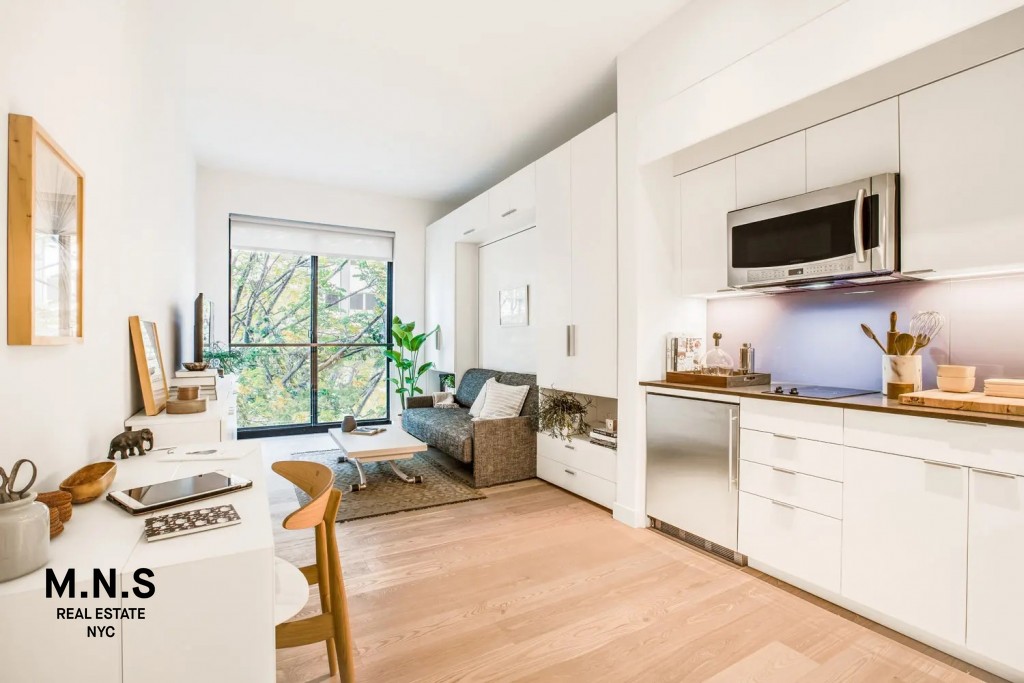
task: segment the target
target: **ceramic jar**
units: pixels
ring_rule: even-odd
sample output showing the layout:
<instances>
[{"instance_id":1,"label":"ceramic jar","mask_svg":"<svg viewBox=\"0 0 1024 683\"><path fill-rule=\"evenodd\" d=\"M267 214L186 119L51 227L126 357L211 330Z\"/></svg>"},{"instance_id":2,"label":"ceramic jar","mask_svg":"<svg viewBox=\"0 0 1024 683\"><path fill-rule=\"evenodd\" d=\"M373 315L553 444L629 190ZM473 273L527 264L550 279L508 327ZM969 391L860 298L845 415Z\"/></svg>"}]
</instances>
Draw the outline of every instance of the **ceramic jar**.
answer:
<instances>
[{"instance_id":1,"label":"ceramic jar","mask_svg":"<svg viewBox=\"0 0 1024 683\"><path fill-rule=\"evenodd\" d=\"M0 583L29 573L48 563L50 542L49 529L49 507L36 501L36 493L32 492L20 500L0 504Z\"/></svg>"},{"instance_id":2,"label":"ceramic jar","mask_svg":"<svg viewBox=\"0 0 1024 683\"><path fill-rule=\"evenodd\" d=\"M883 391L890 395L888 388L890 384L897 385L904 385L912 387L912 391L921 391L923 387L923 372L922 357L918 355L884 355L882 359L882 369Z\"/></svg>"}]
</instances>

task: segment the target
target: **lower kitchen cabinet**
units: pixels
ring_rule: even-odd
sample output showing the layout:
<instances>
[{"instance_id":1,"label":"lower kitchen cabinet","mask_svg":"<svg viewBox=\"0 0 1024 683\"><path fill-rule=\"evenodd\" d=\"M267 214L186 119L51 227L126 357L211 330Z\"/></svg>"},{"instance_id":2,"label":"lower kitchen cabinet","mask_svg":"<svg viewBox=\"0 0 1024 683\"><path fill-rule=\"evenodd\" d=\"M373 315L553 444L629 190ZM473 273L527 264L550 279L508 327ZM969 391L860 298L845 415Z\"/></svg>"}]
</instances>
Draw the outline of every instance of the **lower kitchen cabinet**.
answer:
<instances>
[{"instance_id":1,"label":"lower kitchen cabinet","mask_svg":"<svg viewBox=\"0 0 1024 683\"><path fill-rule=\"evenodd\" d=\"M967 599L968 491L968 469L962 466L846 447L844 455L842 558L842 596L953 643L964 643Z\"/></svg>"},{"instance_id":2,"label":"lower kitchen cabinet","mask_svg":"<svg viewBox=\"0 0 1024 683\"><path fill-rule=\"evenodd\" d=\"M614 503L616 492L616 451L592 444L584 438L578 438L569 443L539 432L538 437L537 477L610 509Z\"/></svg>"},{"instance_id":3,"label":"lower kitchen cabinet","mask_svg":"<svg viewBox=\"0 0 1024 683\"><path fill-rule=\"evenodd\" d=\"M967 644L970 649L1024 672L1024 629L1020 625L1020 617L1024 610L1024 582L1021 575L1021 567L1024 562L1024 477L977 469L970 472L968 588L967 613Z\"/></svg>"}]
</instances>

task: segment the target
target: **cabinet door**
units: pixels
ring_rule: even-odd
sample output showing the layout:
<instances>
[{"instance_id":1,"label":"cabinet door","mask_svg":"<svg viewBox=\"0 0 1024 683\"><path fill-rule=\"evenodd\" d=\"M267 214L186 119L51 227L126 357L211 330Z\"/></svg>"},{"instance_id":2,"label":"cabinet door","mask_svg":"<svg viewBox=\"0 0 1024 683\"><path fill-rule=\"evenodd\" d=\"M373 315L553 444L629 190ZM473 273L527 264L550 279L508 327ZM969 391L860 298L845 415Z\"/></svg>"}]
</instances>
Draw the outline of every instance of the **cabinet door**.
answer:
<instances>
[{"instance_id":1,"label":"cabinet door","mask_svg":"<svg viewBox=\"0 0 1024 683\"><path fill-rule=\"evenodd\" d=\"M714 293L727 287L728 240L727 213L736 208L736 161L734 156L683 174L678 180L679 186L681 245L681 292L683 296Z\"/></svg>"},{"instance_id":2,"label":"cabinet door","mask_svg":"<svg viewBox=\"0 0 1024 683\"><path fill-rule=\"evenodd\" d=\"M532 324L537 324L537 380L539 386L560 389L572 389L572 375L567 345L569 328L571 321L571 258L572 240L570 198L570 144L566 143L536 162L536 212L538 236L543 247L538 254L538 274L536 291L530 293L530 301Z\"/></svg>"},{"instance_id":3,"label":"cabinet door","mask_svg":"<svg viewBox=\"0 0 1024 683\"><path fill-rule=\"evenodd\" d=\"M743 208L804 193L806 189L806 168L805 131L793 134L736 155L736 208Z\"/></svg>"},{"instance_id":4,"label":"cabinet door","mask_svg":"<svg viewBox=\"0 0 1024 683\"><path fill-rule=\"evenodd\" d=\"M890 454L846 448L844 456L842 571L842 594L875 610L954 643L965 642L967 567L967 501L968 469L960 467Z\"/></svg>"},{"instance_id":5,"label":"cabinet door","mask_svg":"<svg viewBox=\"0 0 1024 683\"><path fill-rule=\"evenodd\" d=\"M883 173L899 172L899 110L897 98L892 98L808 129L806 133L806 170L807 192L843 184Z\"/></svg>"},{"instance_id":6,"label":"cabinet door","mask_svg":"<svg viewBox=\"0 0 1024 683\"><path fill-rule=\"evenodd\" d=\"M970 649L1024 672L1024 631L1018 621L1024 609L1024 588L1020 568L1024 561L1024 477L973 469L970 474L970 491L967 644Z\"/></svg>"},{"instance_id":7,"label":"cabinet door","mask_svg":"<svg viewBox=\"0 0 1024 683\"><path fill-rule=\"evenodd\" d=\"M1024 89L1024 52L1018 52L900 96L901 194L902 269L905 273L929 269L942 273L991 269L1024 262L1024 240L1018 227L1024 222L1024 204L1019 196L1024 169Z\"/></svg>"},{"instance_id":8,"label":"cabinet door","mask_svg":"<svg viewBox=\"0 0 1024 683\"><path fill-rule=\"evenodd\" d=\"M485 241L499 238L521 228L531 227L535 221L535 164L530 164L496 185L487 192L488 204L488 221Z\"/></svg>"},{"instance_id":9,"label":"cabinet door","mask_svg":"<svg viewBox=\"0 0 1024 683\"><path fill-rule=\"evenodd\" d=\"M427 343L425 360L434 362L437 370L450 371L454 370L455 314L455 244L453 232L454 223L447 217L427 228L426 240L425 287L425 331L440 325L440 332Z\"/></svg>"},{"instance_id":10,"label":"cabinet door","mask_svg":"<svg viewBox=\"0 0 1024 683\"><path fill-rule=\"evenodd\" d=\"M570 181L572 232L571 239L572 249L571 272L573 343L573 389L579 393L616 398L617 377L617 208L616 122L612 115L571 140L571 176Z\"/></svg>"}]
</instances>

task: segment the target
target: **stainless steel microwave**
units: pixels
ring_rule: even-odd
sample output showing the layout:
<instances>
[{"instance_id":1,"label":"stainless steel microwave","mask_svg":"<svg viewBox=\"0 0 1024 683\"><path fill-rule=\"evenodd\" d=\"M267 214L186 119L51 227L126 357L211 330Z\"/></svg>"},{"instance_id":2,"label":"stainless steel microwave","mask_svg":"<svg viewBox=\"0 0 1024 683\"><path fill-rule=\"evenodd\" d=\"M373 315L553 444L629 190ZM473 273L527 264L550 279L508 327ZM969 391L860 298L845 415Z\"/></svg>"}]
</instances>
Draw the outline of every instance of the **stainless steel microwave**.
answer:
<instances>
[{"instance_id":1,"label":"stainless steel microwave","mask_svg":"<svg viewBox=\"0 0 1024 683\"><path fill-rule=\"evenodd\" d=\"M842 185L734 211L728 213L728 283L730 287L743 289L770 288L775 291L861 284L904 279L899 273L899 179L897 174L884 174Z\"/></svg>"}]
</instances>

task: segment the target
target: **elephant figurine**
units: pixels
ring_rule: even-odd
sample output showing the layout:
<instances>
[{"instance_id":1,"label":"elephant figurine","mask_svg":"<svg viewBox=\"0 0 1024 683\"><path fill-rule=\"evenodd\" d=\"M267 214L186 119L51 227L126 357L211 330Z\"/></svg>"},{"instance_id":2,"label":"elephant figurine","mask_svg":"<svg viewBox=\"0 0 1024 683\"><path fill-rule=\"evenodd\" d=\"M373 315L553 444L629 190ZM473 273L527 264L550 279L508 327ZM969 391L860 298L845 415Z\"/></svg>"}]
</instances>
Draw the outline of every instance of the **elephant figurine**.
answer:
<instances>
[{"instance_id":1,"label":"elephant figurine","mask_svg":"<svg viewBox=\"0 0 1024 683\"><path fill-rule=\"evenodd\" d=\"M152 431L148 428L144 428L139 431L134 431L130 428L116 436L111 440L107 459L114 459L116 452L122 460L134 455L144 455L147 450L144 443L148 442L148 449L153 449L154 439Z\"/></svg>"}]
</instances>

